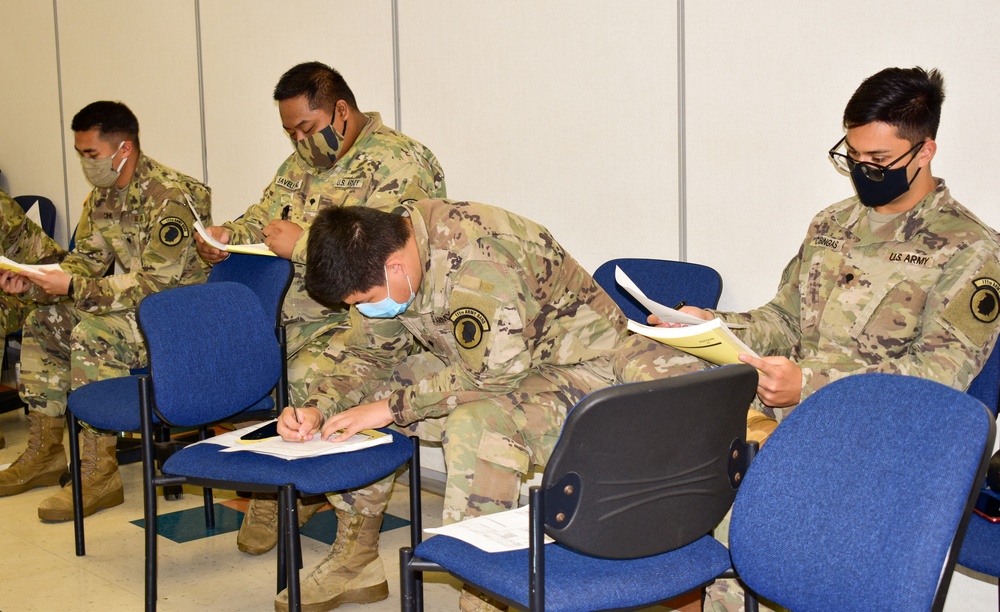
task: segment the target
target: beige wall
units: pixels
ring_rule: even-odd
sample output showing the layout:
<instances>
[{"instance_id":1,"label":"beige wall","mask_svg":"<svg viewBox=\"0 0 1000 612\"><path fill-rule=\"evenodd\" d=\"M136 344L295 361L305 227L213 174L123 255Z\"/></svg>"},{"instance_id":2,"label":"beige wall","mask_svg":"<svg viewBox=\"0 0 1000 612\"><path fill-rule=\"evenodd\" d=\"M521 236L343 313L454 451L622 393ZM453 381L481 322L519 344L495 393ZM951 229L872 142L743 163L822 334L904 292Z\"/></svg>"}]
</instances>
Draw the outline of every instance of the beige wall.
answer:
<instances>
[{"instance_id":1,"label":"beige wall","mask_svg":"<svg viewBox=\"0 0 1000 612\"><path fill-rule=\"evenodd\" d=\"M545 223L587 269L619 255L687 259L715 266L725 279L722 307L744 310L767 302L815 211L852 193L849 180L835 173L824 155L840 136L840 116L845 102L863 78L888 65L939 67L949 87L933 172L947 179L957 197L994 227L1000 227L1000 211L991 190L1000 126L995 100L1000 92L999 4L991 1L825 2L699 0L684 3L686 115L678 119L678 1L626 0L472 3L456 0L402 0L398 12L400 128L435 150L444 167L451 196L500 205ZM141 119L143 149L165 164L207 181L213 187L215 221L233 219L256 201L280 162L293 151L281 128L270 90L283 71L300 60L321 59L343 71L364 110L379 110L387 124L396 125L391 1L141 0L0 0L5 52L0 54L0 79L5 91L0 114L0 180L13 194L48 194L61 210L60 240L65 243L87 191L72 145L68 122L81 106L96 99L123 99ZM948 604L952 610L992 609L993 587L958 576ZM680 126L686 127L686 203L678 202ZM680 243L679 219L685 219L686 243Z\"/></svg>"}]
</instances>

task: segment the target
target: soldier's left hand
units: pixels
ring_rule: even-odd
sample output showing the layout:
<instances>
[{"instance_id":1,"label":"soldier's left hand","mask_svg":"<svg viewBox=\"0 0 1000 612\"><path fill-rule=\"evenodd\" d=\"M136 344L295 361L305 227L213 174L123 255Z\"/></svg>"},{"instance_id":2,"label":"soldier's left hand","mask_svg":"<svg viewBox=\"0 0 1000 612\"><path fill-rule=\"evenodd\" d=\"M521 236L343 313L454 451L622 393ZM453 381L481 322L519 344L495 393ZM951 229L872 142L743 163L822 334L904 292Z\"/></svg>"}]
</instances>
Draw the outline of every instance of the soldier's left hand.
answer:
<instances>
[{"instance_id":1,"label":"soldier's left hand","mask_svg":"<svg viewBox=\"0 0 1000 612\"><path fill-rule=\"evenodd\" d=\"M273 252L277 255L287 259L291 259L293 250L296 242L303 231L302 227L293 222L284 220L274 219L261 230L264 236L264 244Z\"/></svg>"},{"instance_id":2,"label":"soldier's left hand","mask_svg":"<svg viewBox=\"0 0 1000 612\"><path fill-rule=\"evenodd\" d=\"M30 283L26 277L9 270L0 270L0 290L9 294L19 294L24 292L30 287Z\"/></svg>"},{"instance_id":3,"label":"soldier's left hand","mask_svg":"<svg viewBox=\"0 0 1000 612\"><path fill-rule=\"evenodd\" d=\"M326 421L322 429L322 439L337 442L345 441L355 434L366 429L374 429L384 427L393 422L392 415L387 399L376 402L357 406L330 417Z\"/></svg>"},{"instance_id":4,"label":"soldier's left hand","mask_svg":"<svg viewBox=\"0 0 1000 612\"><path fill-rule=\"evenodd\" d=\"M53 270L49 271L45 271L29 276L30 281L51 295L67 295L68 293L71 276L60 270Z\"/></svg>"},{"instance_id":5,"label":"soldier's left hand","mask_svg":"<svg viewBox=\"0 0 1000 612\"><path fill-rule=\"evenodd\" d=\"M757 369L759 374L757 395L766 406L773 407L781 407L794 406L800 402L802 387L802 377L801 368L786 357L778 356L759 358L744 354L740 354L739 359Z\"/></svg>"}]
</instances>

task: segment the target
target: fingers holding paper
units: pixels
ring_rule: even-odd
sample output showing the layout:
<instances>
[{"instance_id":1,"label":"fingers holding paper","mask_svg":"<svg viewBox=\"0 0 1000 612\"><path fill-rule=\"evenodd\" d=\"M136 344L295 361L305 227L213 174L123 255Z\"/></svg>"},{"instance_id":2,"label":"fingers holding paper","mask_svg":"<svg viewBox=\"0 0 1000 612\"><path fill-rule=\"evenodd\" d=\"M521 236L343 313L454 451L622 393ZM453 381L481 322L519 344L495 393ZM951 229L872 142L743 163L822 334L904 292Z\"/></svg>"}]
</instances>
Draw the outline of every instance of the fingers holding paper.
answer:
<instances>
[{"instance_id":1,"label":"fingers holding paper","mask_svg":"<svg viewBox=\"0 0 1000 612\"><path fill-rule=\"evenodd\" d=\"M322 413L316 408L301 408L285 407L277 421L277 431L284 441L299 442L311 440L319 431L323 421Z\"/></svg>"},{"instance_id":2,"label":"fingers holding paper","mask_svg":"<svg viewBox=\"0 0 1000 612\"><path fill-rule=\"evenodd\" d=\"M334 442L342 442L359 432L366 429L375 429L385 427L393 422L392 415L387 399L357 406L328 418L322 429L322 438Z\"/></svg>"},{"instance_id":3,"label":"fingers holding paper","mask_svg":"<svg viewBox=\"0 0 1000 612\"><path fill-rule=\"evenodd\" d=\"M800 402L802 387L802 375L801 368L787 358L782 356L760 357L754 357L750 355L742 354L738 358L743 362L755 367L759 373L757 395L766 406L773 407L781 407L794 406Z\"/></svg>"},{"instance_id":4,"label":"fingers holding paper","mask_svg":"<svg viewBox=\"0 0 1000 612\"><path fill-rule=\"evenodd\" d=\"M713 313L708 311L694 306L684 306L678 311L696 317L705 321L709 321L716 317ZM658 316L650 314L647 319L647 324L651 326L664 327L685 327L685 323L662 322Z\"/></svg>"},{"instance_id":5,"label":"fingers holding paper","mask_svg":"<svg viewBox=\"0 0 1000 612\"><path fill-rule=\"evenodd\" d=\"M263 243L273 252L277 255L287 259L291 259L296 241L303 231L302 227L293 222L285 220L273 220L261 230L264 237Z\"/></svg>"},{"instance_id":6,"label":"fingers holding paper","mask_svg":"<svg viewBox=\"0 0 1000 612\"><path fill-rule=\"evenodd\" d=\"M200 257L205 261L211 264L219 263L227 257L228 253L209 244L201 235L196 233L195 235L196 249ZM230 234L228 230L221 226L212 226L205 229L206 232L216 240L223 244L228 244L230 239Z\"/></svg>"},{"instance_id":7,"label":"fingers holding paper","mask_svg":"<svg viewBox=\"0 0 1000 612\"><path fill-rule=\"evenodd\" d=\"M0 291L10 294L19 294L24 292L30 287L30 283L25 276L16 273L8 270L0 270Z\"/></svg>"}]
</instances>

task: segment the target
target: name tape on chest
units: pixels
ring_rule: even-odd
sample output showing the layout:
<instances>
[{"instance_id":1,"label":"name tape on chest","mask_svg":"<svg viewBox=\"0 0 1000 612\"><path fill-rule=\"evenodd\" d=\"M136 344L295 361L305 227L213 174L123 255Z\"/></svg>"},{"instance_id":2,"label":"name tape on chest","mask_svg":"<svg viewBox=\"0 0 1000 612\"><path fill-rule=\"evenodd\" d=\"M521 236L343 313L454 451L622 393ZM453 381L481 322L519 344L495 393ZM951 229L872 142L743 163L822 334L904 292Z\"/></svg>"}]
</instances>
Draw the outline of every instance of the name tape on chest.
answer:
<instances>
[{"instance_id":1,"label":"name tape on chest","mask_svg":"<svg viewBox=\"0 0 1000 612\"><path fill-rule=\"evenodd\" d=\"M366 180L362 178L341 178L343 179L338 179L334 185L335 188L348 189L355 189L363 186Z\"/></svg>"},{"instance_id":2,"label":"name tape on chest","mask_svg":"<svg viewBox=\"0 0 1000 612\"><path fill-rule=\"evenodd\" d=\"M824 236L816 236L813 240L813 245L839 251L843 248L844 240L842 239L837 239Z\"/></svg>"},{"instance_id":3,"label":"name tape on chest","mask_svg":"<svg viewBox=\"0 0 1000 612\"><path fill-rule=\"evenodd\" d=\"M928 255L917 253L910 253L890 252L887 257L889 262L901 263L925 267L931 265L933 259Z\"/></svg>"},{"instance_id":4,"label":"name tape on chest","mask_svg":"<svg viewBox=\"0 0 1000 612\"><path fill-rule=\"evenodd\" d=\"M285 177L278 177L275 181L276 185L284 188L289 190L296 191L300 189L303 183L301 179L297 181L293 181Z\"/></svg>"}]
</instances>

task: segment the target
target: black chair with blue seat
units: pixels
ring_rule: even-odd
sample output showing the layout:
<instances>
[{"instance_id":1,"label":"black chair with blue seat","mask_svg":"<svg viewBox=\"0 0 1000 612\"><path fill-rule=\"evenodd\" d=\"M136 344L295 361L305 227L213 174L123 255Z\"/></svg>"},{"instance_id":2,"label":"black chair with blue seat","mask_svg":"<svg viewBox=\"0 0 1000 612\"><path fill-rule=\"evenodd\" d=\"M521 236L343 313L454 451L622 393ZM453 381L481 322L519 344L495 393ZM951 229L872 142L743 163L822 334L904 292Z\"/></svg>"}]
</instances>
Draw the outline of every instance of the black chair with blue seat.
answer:
<instances>
[{"instance_id":1,"label":"black chair with blue seat","mask_svg":"<svg viewBox=\"0 0 1000 612\"><path fill-rule=\"evenodd\" d=\"M969 516L989 459L996 431L992 414L976 399L937 382L901 375L870 373L840 379L815 392L786 417L754 459L735 500L728 537L733 566L748 590L748 610L756 609L756 595L793 610L941 610Z\"/></svg>"},{"instance_id":2,"label":"black chair with blue seat","mask_svg":"<svg viewBox=\"0 0 1000 612\"><path fill-rule=\"evenodd\" d=\"M78 434L81 421L96 429L120 432L134 432L140 430L139 405L139 376L148 374L148 368L133 370L131 376L93 387L95 382L76 389L69 395L67 416L69 433L70 474L74 487L74 522L76 555L85 555L85 545ZM284 258L234 254L214 266L207 282L237 282L249 288L260 306L272 321L273 335L277 340L283 357L285 349L285 331L281 319L281 306L292 277L292 267L290 261ZM253 406L246 406L242 416L250 417L272 412L276 404L282 406L287 405L287 370L282 356L279 382L274 388L274 398L269 394L259 398ZM182 443L170 441L168 426L155 427L154 439L157 444L157 458L160 465ZM214 519L210 511L211 497L206 495L206 520L209 528L214 527ZM164 496L173 499L179 495L179 487L165 487ZM226 307L238 313L246 305L233 302ZM188 322L179 320L178 327ZM207 431L202 431L199 436L207 435Z\"/></svg>"},{"instance_id":3,"label":"black chair with blue seat","mask_svg":"<svg viewBox=\"0 0 1000 612\"><path fill-rule=\"evenodd\" d=\"M992 522L974 513L971 517L958 559L959 565L987 575L1000 578L1000 524ZM992 411L995 417L998 413L1000 390L1000 347L995 347L983 369L973 381L967 392L978 399ZM995 491L985 485L980 492L984 495L1000 499L1000 487ZM1000 610L1000 587L998 587L998 610Z\"/></svg>"},{"instance_id":4,"label":"black chair with blue seat","mask_svg":"<svg viewBox=\"0 0 1000 612\"><path fill-rule=\"evenodd\" d=\"M629 609L664 601L705 585L730 567L727 549L709 534L730 508L753 448L745 443L746 413L756 390L757 374L752 367L741 364L660 380L627 384L596 391L574 406L545 470L541 486L530 489L531 544L527 550L490 554L452 537L437 535L419 543L419 527L414 529L415 545L400 550L402 610L422 610L422 572L447 571L479 590L520 609L574 610ZM419 517L419 483L411 473L411 515ZM543 532L556 542L542 545Z\"/></svg>"},{"instance_id":5,"label":"black chair with blue seat","mask_svg":"<svg viewBox=\"0 0 1000 612\"><path fill-rule=\"evenodd\" d=\"M672 307L682 300L688 305L704 308L713 308L717 306L722 290L722 279L718 272L707 266L693 263L669 260L634 258L621 258L604 262L594 273L594 279L614 300L629 319L644 323L650 313L615 282L615 268L619 266L647 297L661 304Z\"/></svg>"}]
</instances>

